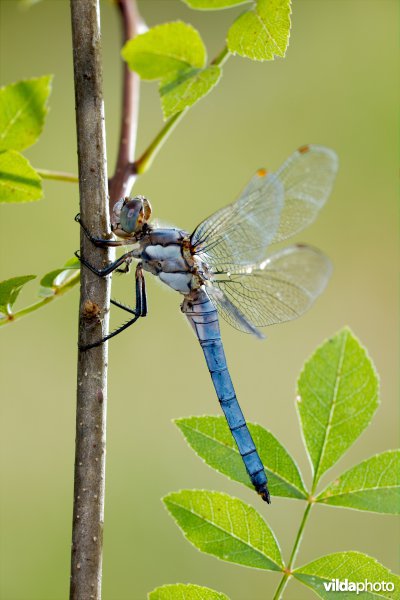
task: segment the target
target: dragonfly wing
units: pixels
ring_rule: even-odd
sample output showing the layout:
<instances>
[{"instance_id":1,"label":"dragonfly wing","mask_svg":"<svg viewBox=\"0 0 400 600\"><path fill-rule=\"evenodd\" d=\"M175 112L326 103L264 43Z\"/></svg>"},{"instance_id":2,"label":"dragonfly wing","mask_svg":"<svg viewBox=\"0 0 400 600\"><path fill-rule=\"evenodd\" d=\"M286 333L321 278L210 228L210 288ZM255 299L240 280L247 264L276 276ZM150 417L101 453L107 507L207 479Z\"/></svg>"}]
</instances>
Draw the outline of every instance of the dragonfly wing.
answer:
<instances>
[{"instance_id":1,"label":"dragonfly wing","mask_svg":"<svg viewBox=\"0 0 400 600\"><path fill-rule=\"evenodd\" d=\"M285 162L275 174L283 186L284 192L284 203L280 218L280 224L271 243L276 243L294 235L312 223L330 195L338 168L338 157L332 150L321 146L311 145L299 149Z\"/></svg>"},{"instance_id":2,"label":"dragonfly wing","mask_svg":"<svg viewBox=\"0 0 400 600\"><path fill-rule=\"evenodd\" d=\"M282 184L275 178L267 175L264 170L260 170L252 179L238 200L216 212L200 224L191 236L191 243L194 253L200 257L214 272L228 271L232 267L256 262L265 256L265 250L276 234L278 230L283 202L283 191Z\"/></svg>"},{"instance_id":3,"label":"dragonfly wing","mask_svg":"<svg viewBox=\"0 0 400 600\"><path fill-rule=\"evenodd\" d=\"M281 241L295 234L313 222L318 212L324 204L331 191L338 166L338 160L336 154L328 148L312 145L297 150L276 173L268 175L265 170L259 170L246 187L236 202L221 209L200 224L191 236L193 250L210 268L214 274L233 270L237 265L246 265L261 262L265 256L267 247L272 243Z\"/></svg>"},{"instance_id":4,"label":"dragonfly wing","mask_svg":"<svg viewBox=\"0 0 400 600\"><path fill-rule=\"evenodd\" d=\"M233 273L226 273L211 283L225 299L223 300L213 298L218 295L214 292L211 297L222 317L237 329L250 333L255 333L255 327L261 327L294 319L306 312L326 286L332 270L330 260L318 250L305 245L296 245L284 249L266 258L261 264L253 265ZM235 311L230 310L233 304Z\"/></svg>"},{"instance_id":5,"label":"dragonfly wing","mask_svg":"<svg viewBox=\"0 0 400 600\"><path fill-rule=\"evenodd\" d=\"M225 293L224 294L223 288L212 286L207 286L207 293L215 307L217 308L219 315L223 317L225 321L235 328L243 332L252 334L261 339L265 337L246 317L236 305L230 301Z\"/></svg>"}]
</instances>

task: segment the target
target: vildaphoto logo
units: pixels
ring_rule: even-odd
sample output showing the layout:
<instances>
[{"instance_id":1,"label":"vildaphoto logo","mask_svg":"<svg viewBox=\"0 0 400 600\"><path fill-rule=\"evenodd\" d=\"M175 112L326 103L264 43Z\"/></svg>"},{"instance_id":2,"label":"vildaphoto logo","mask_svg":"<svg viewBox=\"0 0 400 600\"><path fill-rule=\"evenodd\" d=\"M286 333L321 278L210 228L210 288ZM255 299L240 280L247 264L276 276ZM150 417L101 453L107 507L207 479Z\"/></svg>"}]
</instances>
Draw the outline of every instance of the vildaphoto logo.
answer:
<instances>
[{"instance_id":1,"label":"vildaphoto logo","mask_svg":"<svg viewBox=\"0 0 400 600\"><path fill-rule=\"evenodd\" d=\"M337 579L333 579L328 582L323 582L324 587L327 592L354 592L357 594L368 591L373 592L387 591L391 592L395 589L394 583L382 581L378 582L371 582L366 579L364 581L354 582L347 579L341 580Z\"/></svg>"}]
</instances>

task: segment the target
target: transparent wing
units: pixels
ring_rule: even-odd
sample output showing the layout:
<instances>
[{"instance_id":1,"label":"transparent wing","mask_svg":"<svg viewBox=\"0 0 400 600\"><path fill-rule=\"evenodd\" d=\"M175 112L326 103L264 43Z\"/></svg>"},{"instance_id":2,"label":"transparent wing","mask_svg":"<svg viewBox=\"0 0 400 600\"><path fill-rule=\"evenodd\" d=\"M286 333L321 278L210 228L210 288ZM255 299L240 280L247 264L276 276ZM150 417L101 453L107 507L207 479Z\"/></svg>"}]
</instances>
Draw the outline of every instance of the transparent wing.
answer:
<instances>
[{"instance_id":1,"label":"transparent wing","mask_svg":"<svg viewBox=\"0 0 400 600\"><path fill-rule=\"evenodd\" d=\"M332 150L318 146L306 146L296 151L276 173L268 175L262 169L253 177L236 202L220 210L200 224L191 236L191 243L196 254L208 265L212 272L234 271L236 266L241 266L262 261L270 244L290 237L312 223L331 191L338 166L337 156Z\"/></svg>"},{"instance_id":2,"label":"transparent wing","mask_svg":"<svg viewBox=\"0 0 400 600\"><path fill-rule=\"evenodd\" d=\"M191 244L195 253L215 272L225 271L237 266L253 263L265 256L265 250L276 234L279 226L280 216L283 204L283 192L281 183L273 177L268 176L264 170L260 170L252 179L241 196L236 202L221 209L200 224L191 236Z\"/></svg>"},{"instance_id":3,"label":"transparent wing","mask_svg":"<svg viewBox=\"0 0 400 600\"><path fill-rule=\"evenodd\" d=\"M248 267L234 274L219 275L206 290L222 317L234 327L247 333L259 334L255 328L278 323L297 318L307 310L326 286L332 270L330 260L316 249L302 245L296 245L284 249L266 258L261 264Z\"/></svg>"},{"instance_id":4,"label":"transparent wing","mask_svg":"<svg viewBox=\"0 0 400 600\"><path fill-rule=\"evenodd\" d=\"M331 192L338 168L338 159L336 154L331 150L322 146L310 145L299 149L282 165L275 175L283 185L284 193L284 203L280 218L279 227L271 243L276 243L294 235L312 223L315 219L319 211L325 203Z\"/></svg>"},{"instance_id":5,"label":"transparent wing","mask_svg":"<svg viewBox=\"0 0 400 600\"><path fill-rule=\"evenodd\" d=\"M219 314L233 327L243 332L252 334L261 339L265 337L248 319L237 306L230 301L225 293L219 287L209 286L207 288L207 292L211 300L217 309Z\"/></svg>"}]
</instances>

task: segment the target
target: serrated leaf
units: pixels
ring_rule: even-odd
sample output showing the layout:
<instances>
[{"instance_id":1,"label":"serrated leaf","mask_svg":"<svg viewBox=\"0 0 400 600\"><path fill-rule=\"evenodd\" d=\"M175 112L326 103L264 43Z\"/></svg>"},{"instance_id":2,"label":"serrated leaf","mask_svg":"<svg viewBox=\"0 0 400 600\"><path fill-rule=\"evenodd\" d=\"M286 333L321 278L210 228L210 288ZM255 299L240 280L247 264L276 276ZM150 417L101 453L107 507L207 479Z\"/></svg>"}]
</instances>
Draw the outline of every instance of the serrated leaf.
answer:
<instances>
[{"instance_id":1,"label":"serrated leaf","mask_svg":"<svg viewBox=\"0 0 400 600\"><path fill-rule=\"evenodd\" d=\"M0 203L27 202L37 200L43 196L41 178L31 166L28 160L19 153L13 150L0 153Z\"/></svg>"},{"instance_id":2,"label":"serrated leaf","mask_svg":"<svg viewBox=\"0 0 400 600\"><path fill-rule=\"evenodd\" d=\"M291 4L290 0L258 0L254 9L244 13L235 21L229 30L227 40L228 47L231 53L259 61L272 60L277 56L284 57L289 42Z\"/></svg>"},{"instance_id":3,"label":"serrated leaf","mask_svg":"<svg viewBox=\"0 0 400 600\"><path fill-rule=\"evenodd\" d=\"M24 276L16 277L0 282L0 312L7 314L10 310L14 304L23 286L30 281L36 278L36 275L28 275Z\"/></svg>"},{"instance_id":4,"label":"serrated leaf","mask_svg":"<svg viewBox=\"0 0 400 600\"><path fill-rule=\"evenodd\" d=\"M293 572L294 577L309 587L321 598L328 600L335 599L349 599L354 597L364 600L371 600L381 598L400 600L400 577L394 574L375 559L359 552L340 552L322 557L298 569ZM393 583L392 591L377 590L371 591L359 588L359 592L355 595L357 583L365 585L365 581L370 582L371 588L373 584ZM347 587L352 583L351 589L334 590L333 586L337 586L342 581L342 586L346 585L345 580L347 580Z\"/></svg>"},{"instance_id":5,"label":"serrated leaf","mask_svg":"<svg viewBox=\"0 0 400 600\"><path fill-rule=\"evenodd\" d=\"M365 350L349 329L345 328L319 348L306 363L298 381L298 390L297 407L307 449L313 467L315 484L324 473L335 464L369 424L378 405L378 378L373 365Z\"/></svg>"},{"instance_id":6,"label":"serrated leaf","mask_svg":"<svg viewBox=\"0 0 400 600\"><path fill-rule=\"evenodd\" d=\"M279 571L283 568L281 553L273 533L261 516L255 509L238 499L222 493L200 490L183 490L169 495L163 499L166 506L187 539L197 548L203 552L214 555L223 560L251 567L268 570Z\"/></svg>"},{"instance_id":7,"label":"serrated leaf","mask_svg":"<svg viewBox=\"0 0 400 600\"><path fill-rule=\"evenodd\" d=\"M221 69L217 66L211 66L201 70L192 70L183 72L176 78L160 86L160 92L162 107L165 120L166 119L192 105L209 92L217 83L221 75Z\"/></svg>"},{"instance_id":8,"label":"serrated leaf","mask_svg":"<svg viewBox=\"0 0 400 600\"><path fill-rule=\"evenodd\" d=\"M228 8L248 3L253 0L184 0L182 1L191 8L199 10L216 10Z\"/></svg>"},{"instance_id":9,"label":"serrated leaf","mask_svg":"<svg viewBox=\"0 0 400 600\"><path fill-rule=\"evenodd\" d=\"M254 489L243 463L234 440L224 417L207 416L177 419L175 422L192 448L208 465L232 479ZM271 433L259 425L248 423L249 429L267 473L268 479L268 487L272 496L281 496L304 499L308 496L296 463L285 449Z\"/></svg>"},{"instance_id":10,"label":"serrated leaf","mask_svg":"<svg viewBox=\"0 0 400 600\"><path fill-rule=\"evenodd\" d=\"M206 51L199 33L190 25L178 21L157 26L127 42L122 49L121 53L123 58L128 64L129 68L137 72L143 80L164 79L175 73L189 69L205 67L206 61Z\"/></svg>"},{"instance_id":11,"label":"serrated leaf","mask_svg":"<svg viewBox=\"0 0 400 600\"><path fill-rule=\"evenodd\" d=\"M222 593L216 591L209 588L192 584L183 584L180 583L176 584L165 585L157 588L148 594L148 600L229 600L228 596Z\"/></svg>"},{"instance_id":12,"label":"serrated leaf","mask_svg":"<svg viewBox=\"0 0 400 600\"><path fill-rule=\"evenodd\" d=\"M316 502L332 505L389 514L400 514L400 450L390 450L368 459L348 470L332 483L316 498Z\"/></svg>"},{"instance_id":13,"label":"serrated leaf","mask_svg":"<svg viewBox=\"0 0 400 600\"><path fill-rule=\"evenodd\" d=\"M52 76L45 76L22 81L0 88L0 151L9 150L22 150L34 144L42 131L47 111L47 102L51 89Z\"/></svg>"},{"instance_id":14,"label":"serrated leaf","mask_svg":"<svg viewBox=\"0 0 400 600\"><path fill-rule=\"evenodd\" d=\"M205 68L207 58L205 46L199 34L193 27L182 22L176 22L157 26L149 31L127 42L122 50L122 56L132 70L136 71L144 79L160 79L160 92L162 108L165 119L179 112L192 105L211 90L217 83L221 75L221 69L214 65Z\"/></svg>"}]
</instances>

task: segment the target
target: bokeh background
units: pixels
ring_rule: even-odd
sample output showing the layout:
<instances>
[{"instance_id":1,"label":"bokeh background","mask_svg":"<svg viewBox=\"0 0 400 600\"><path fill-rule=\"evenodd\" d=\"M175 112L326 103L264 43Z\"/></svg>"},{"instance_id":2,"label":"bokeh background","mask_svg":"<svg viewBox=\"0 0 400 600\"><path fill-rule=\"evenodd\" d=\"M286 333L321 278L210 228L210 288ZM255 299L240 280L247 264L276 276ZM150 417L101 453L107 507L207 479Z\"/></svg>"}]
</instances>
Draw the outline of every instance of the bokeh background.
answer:
<instances>
[{"instance_id":1,"label":"bokeh background","mask_svg":"<svg viewBox=\"0 0 400 600\"><path fill-rule=\"evenodd\" d=\"M267 341L261 343L222 324L223 337L234 383L247 418L267 426L296 458L309 484L310 471L301 439L294 403L297 377L305 360L320 343L347 323L367 347L381 376L381 406L371 426L323 480L325 484L345 469L374 454L397 446L396 377L398 324L396 311L397 267L396 213L397 161L397 4L395 0L297 0L294 4L291 40L286 59L262 64L233 57L225 64L223 82L188 113L160 154L150 171L138 181L134 191L149 196L158 220L191 230L207 215L234 199L258 166L275 169L299 144L318 143L335 148L340 158L340 172L333 194L317 221L297 238L320 248L331 257L335 270L328 288L312 310L300 320L269 328ZM179 311L179 296L148 278L150 316L110 343L106 501L104 547L104 600L144 599L147 592L164 583L191 582L221 590L234 600L271 599L280 575L235 566L199 553L185 541L159 500L168 491L195 487L225 491L252 503L264 514L279 539L287 560L304 506L300 501L277 498L271 507L262 506L253 493L211 471L189 449L171 420L176 417L220 413L200 348ZM1 456L1 598L5 600L60 600L68 595L73 480L78 289L25 319L1 329ZM17 1L0 0L1 84L52 72L55 76L46 128L39 142L26 153L35 167L77 172L69 2L62 0L46 0L25 11ZM24 274L43 274L62 265L78 246L79 232L73 218L78 210L78 190L75 184L45 182L45 199L29 205L1 207L1 279ZM367 553L395 571L398 565L395 520L388 516L317 506L307 527L297 564L305 563L325 553L352 549ZM119 23L115 7L103 1L102 15L108 161L111 174L115 160L119 125L121 68ZM149 26L178 18L193 24L206 40L210 59L221 49L228 26L241 9L210 13L193 12L177 0L141 0L138 5ZM143 150L162 125L156 84L142 83L138 152ZM133 291L132 277L117 280L114 296L129 302ZM293 581L284 596L289 600L306 600L315 596ZM21 294L20 305L34 299L35 282Z\"/></svg>"}]
</instances>

